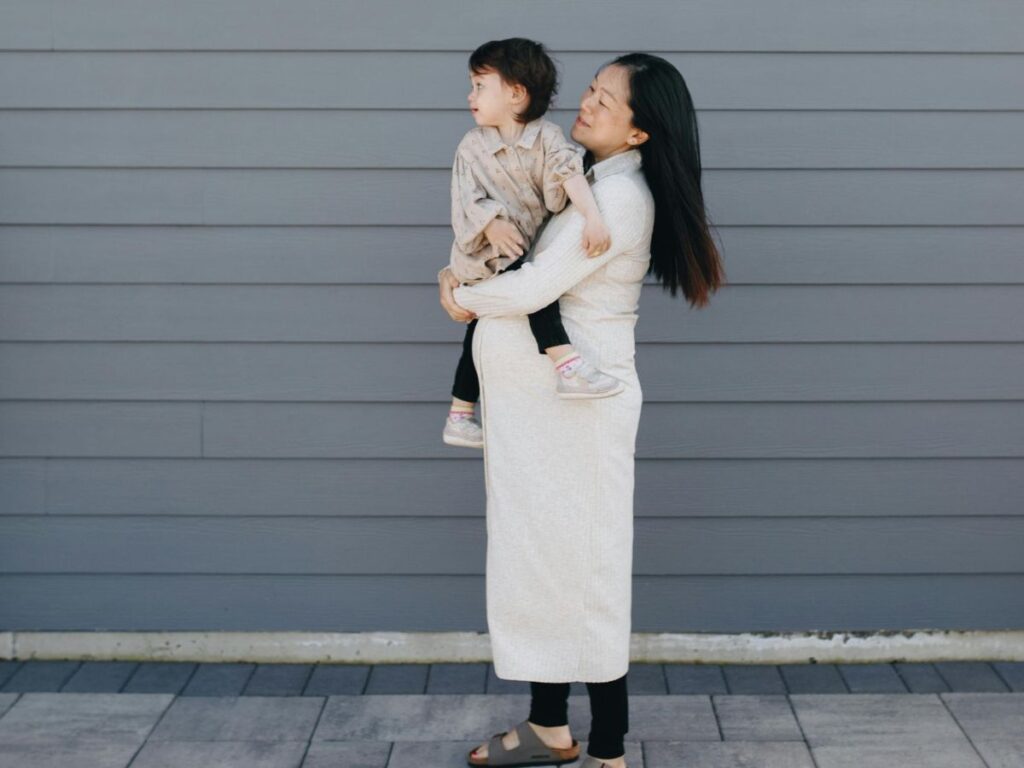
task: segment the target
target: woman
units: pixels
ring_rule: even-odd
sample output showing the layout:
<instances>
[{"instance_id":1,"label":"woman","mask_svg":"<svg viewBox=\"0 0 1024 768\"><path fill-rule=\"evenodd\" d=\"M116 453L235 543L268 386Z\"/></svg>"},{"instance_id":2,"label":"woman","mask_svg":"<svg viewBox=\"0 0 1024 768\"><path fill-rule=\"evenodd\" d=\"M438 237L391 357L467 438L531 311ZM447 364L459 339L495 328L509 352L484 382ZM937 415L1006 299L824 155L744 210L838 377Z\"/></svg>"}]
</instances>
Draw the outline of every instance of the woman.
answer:
<instances>
[{"instance_id":1,"label":"woman","mask_svg":"<svg viewBox=\"0 0 1024 768\"><path fill-rule=\"evenodd\" d=\"M631 621L632 523L635 441L643 396L634 365L634 328L643 279L650 271L674 297L680 288L692 306L702 306L725 279L719 255L709 233L703 202L696 116L684 78L668 61L653 55L632 52L603 65L583 95L570 136L586 149L587 177L611 235L611 248L590 258L580 245L584 218L571 206L553 217L534 244L534 256L520 267L472 286L462 286L444 269L439 274L441 304L455 321L477 322L472 350L480 379L487 503L486 603L495 672L499 678L531 681L531 715L513 729L496 735L468 755L469 765L546 765L576 760L580 748L568 729L567 702L571 680L586 681L593 715L586 759L580 768L625 768L623 737L628 730L627 676ZM535 345L526 315L559 298L564 325L578 350L597 367L625 381L626 389L614 397L592 400L563 400L555 395L554 372Z\"/></svg>"}]
</instances>

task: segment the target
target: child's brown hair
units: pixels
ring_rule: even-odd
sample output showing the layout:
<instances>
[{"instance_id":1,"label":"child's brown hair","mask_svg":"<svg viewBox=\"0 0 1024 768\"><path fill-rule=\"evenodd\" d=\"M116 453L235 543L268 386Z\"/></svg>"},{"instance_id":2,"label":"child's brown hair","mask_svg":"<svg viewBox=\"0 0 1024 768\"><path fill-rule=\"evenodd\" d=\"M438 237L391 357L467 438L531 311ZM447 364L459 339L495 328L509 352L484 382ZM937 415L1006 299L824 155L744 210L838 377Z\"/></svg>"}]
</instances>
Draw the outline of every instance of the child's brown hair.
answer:
<instances>
[{"instance_id":1,"label":"child's brown hair","mask_svg":"<svg viewBox=\"0 0 1024 768\"><path fill-rule=\"evenodd\" d=\"M529 94L529 103L526 109L515 117L520 123L527 123L546 113L558 88L558 76L555 64L542 44L525 38L510 38L502 40L489 41L480 46L469 57L469 68L473 73L482 74L490 70L497 72L507 84L521 84Z\"/></svg>"}]
</instances>

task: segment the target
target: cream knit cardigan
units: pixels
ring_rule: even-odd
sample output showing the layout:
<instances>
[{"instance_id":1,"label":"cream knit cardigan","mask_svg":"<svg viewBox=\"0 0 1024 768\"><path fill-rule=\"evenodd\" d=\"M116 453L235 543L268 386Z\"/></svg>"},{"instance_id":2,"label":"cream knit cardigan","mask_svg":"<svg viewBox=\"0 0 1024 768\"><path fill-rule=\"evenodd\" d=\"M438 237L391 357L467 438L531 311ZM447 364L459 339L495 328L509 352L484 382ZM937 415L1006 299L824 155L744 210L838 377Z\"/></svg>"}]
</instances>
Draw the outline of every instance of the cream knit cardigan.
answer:
<instances>
[{"instance_id":1,"label":"cream knit cardigan","mask_svg":"<svg viewBox=\"0 0 1024 768\"><path fill-rule=\"evenodd\" d=\"M454 291L455 302L479 315L472 352L480 380L487 508L486 594L487 620L496 675L503 679L551 682L613 680L627 673L630 647L635 443L643 396L634 365L634 330L642 283L649 266L655 203L642 173L640 152L633 148L595 164L586 175L611 236L611 249L590 259L580 245L585 218L571 205L552 218L534 245L533 256L521 268ZM548 357L538 353L526 315L559 298L563 322L576 349L596 366L626 382L626 389L616 396L590 400L563 400L556 396L557 373Z\"/></svg>"}]
</instances>

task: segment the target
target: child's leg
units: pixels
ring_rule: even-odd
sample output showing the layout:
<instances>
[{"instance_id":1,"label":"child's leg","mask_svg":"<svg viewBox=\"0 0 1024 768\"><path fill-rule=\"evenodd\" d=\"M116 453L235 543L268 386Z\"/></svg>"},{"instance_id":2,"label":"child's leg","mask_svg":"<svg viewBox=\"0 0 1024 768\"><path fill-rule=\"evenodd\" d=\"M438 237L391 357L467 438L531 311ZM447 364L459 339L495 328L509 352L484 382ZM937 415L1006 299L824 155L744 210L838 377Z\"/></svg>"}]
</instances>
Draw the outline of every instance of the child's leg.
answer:
<instances>
[{"instance_id":1,"label":"child's leg","mask_svg":"<svg viewBox=\"0 0 1024 768\"><path fill-rule=\"evenodd\" d=\"M539 354L547 354L551 360L557 364L574 351L569 338L562 324L558 300L528 316L532 333L538 344ZM525 260L520 258L508 266L505 271L510 271L521 267Z\"/></svg>"},{"instance_id":2,"label":"child's leg","mask_svg":"<svg viewBox=\"0 0 1024 768\"><path fill-rule=\"evenodd\" d=\"M597 370L583 359L575 350L562 323L559 304L557 300L547 306L528 315L531 331L537 343L539 352L548 356L552 361L563 383L572 381L574 385L559 393L561 397L602 397L618 393L623 390L623 384L616 378ZM519 259L505 269L515 269L521 266L523 260ZM580 369L586 374L582 377L577 374Z\"/></svg>"},{"instance_id":3,"label":"child's leg","mask_svg":"<svg viewBox=\"0 0 1024 768\"><path fill-rule=\"evenodd\" d=\"M547 306L528 315L531 331L537 343L539 352L547 355L554 360L573 350L571 343L562 323L559 304L557 300Z\"/></svg>"},{"instance_id":4,"label":"child's leg","mask_svg":"<svg viewBox=\"0 0 1024 768\"><path fill-rule=\"evenodd\" d=\"M547 355L555 365L558 372L563 375L570 375L574 369L582 363L582 359L575 351L561 321L559 304L557 300L549 305L533 313L528 316L532 333L538 345L539 352Z\"/></svg>"},{"instance_id":5,"label":"child's leg","mask_svg":"<svg viewBox=\"0 0 1024 768\"><path fill-rule=\"evenodd\" d=\"M458 363L451 393L453 398L449 416L456 418L461 418L460 414L472 415L475 403L479 398L479 382L472 356L472 341L477 319L473 319L467 326L463 342L462 353Z\"/></svg>"}]
</instances>

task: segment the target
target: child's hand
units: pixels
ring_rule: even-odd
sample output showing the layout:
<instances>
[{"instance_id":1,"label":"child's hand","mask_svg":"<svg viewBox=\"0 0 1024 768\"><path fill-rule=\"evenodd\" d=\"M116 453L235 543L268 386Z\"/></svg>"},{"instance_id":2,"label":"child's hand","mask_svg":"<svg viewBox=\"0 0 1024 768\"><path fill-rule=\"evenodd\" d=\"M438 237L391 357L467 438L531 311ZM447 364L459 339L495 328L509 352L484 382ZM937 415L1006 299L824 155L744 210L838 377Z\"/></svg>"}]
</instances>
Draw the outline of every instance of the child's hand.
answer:
<instances>
[{"instance_id":1,"label":"child's hand","mask_svg":"<svg viewBox=\"0 0 1024 768\"><path fill-rule=\"evenodd\" d=\"M525 240L515 224L503 219L495 218L484 230L484 234L493 247L496 255L505 255L510 257L514 260L523 255L524 251Z\"/></svg>"},{"instance_id":2,"label":"child's hand","mask_svg":"<svg viewBox=\"0 0 1024 768\"><path fill-rule=\"evenodd\" d=\"M599 216L595 216L587 219L585 227L583 231L583 238L582 243L588 257L593 257L598 256L609 248L611 243L609 231Z\"/></svg>"}]
</instances>

